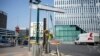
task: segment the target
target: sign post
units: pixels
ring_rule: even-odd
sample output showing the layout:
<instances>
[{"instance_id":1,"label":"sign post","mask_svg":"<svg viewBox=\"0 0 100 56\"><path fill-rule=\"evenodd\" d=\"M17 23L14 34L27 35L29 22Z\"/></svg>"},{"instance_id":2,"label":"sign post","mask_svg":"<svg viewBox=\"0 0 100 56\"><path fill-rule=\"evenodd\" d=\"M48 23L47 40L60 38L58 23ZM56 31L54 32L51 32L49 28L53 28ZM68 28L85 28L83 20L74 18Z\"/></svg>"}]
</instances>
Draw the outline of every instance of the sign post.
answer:
<instances>
[{"instance_id":1,"label":"sign post","mask_svg":"<svg viewBox=\"0 0 100 56\"><path fill-rule=\"evenodd\" d=\"M16 46L18 46L18 40L19 32L20 30L18 26L16 26L15 28L16 34L15 32L16 36L16 37L15 41L16 39L15 43L16 41Z\"/></svg>"}]
</instances>

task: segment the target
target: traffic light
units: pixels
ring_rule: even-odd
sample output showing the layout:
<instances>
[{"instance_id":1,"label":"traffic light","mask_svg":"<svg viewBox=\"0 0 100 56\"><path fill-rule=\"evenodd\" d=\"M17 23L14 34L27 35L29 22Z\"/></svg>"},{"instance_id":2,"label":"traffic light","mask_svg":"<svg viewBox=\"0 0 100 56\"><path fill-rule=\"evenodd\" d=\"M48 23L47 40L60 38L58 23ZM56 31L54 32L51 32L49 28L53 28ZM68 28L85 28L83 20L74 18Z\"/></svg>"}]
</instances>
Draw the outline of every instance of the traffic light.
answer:
<instances>
[{"instance_id":1,"label":"traffic light","mask_svg":"<svg viewBox=\"0 0 100 56\"><path fill-rule=\"evenodd\" d=\"M31 0L28 2L38 4L42 1L38 0Z\"/></svg>"}]
</instances>

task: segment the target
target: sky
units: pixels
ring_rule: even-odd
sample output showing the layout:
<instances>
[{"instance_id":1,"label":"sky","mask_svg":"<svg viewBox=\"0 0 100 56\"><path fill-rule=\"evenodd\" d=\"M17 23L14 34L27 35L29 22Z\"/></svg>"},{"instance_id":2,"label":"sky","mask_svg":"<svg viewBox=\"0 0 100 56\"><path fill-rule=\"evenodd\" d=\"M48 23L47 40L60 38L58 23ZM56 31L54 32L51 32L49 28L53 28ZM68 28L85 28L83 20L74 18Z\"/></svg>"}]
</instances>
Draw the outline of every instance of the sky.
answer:
<instances>
[{"instance_id":1,"label":"sky","mask_svg":"<svg viewBox=\"0 0 100 56\"><path fill-rule=\"evenodd\" d=\"M29 26L29 14L30 16L29 11L29 0L0 0L0 10L6 12L7 14L7 29L11 30L15 30L15 28L17 25L21 28L28 28ZM49 16L48 15L52 13L50 12L44 11L40 11L40 21L43 21L43 18L48 18L49 20ZM53 6L53 0L41 0L41 4L45 4L48 5ZM36 10L32 10L32 22L36 22L36 15L37 17L36 13L37 11Z\"/></svg>"}]
</instances>

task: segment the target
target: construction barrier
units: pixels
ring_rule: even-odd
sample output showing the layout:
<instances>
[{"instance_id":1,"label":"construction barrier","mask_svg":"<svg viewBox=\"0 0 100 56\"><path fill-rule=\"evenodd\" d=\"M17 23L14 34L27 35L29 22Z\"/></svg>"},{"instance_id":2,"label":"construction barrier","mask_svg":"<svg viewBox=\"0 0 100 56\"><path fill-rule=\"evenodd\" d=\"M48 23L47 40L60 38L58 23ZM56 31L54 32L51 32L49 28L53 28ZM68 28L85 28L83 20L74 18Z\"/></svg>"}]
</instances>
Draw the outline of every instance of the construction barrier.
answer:
<instances>
[{"instance_id":1,"label":"construction barrier","mask_svg":"<svg viewBox=\"0 0 100 56\"><path fill-rule=\"evenodd\" d=\"M60 41L56 40L51 40L50 43L51 45L55 45L56 46L56 50L57 56L61 56L59 51L59 47Z\"/></svg>"}]
</instances>

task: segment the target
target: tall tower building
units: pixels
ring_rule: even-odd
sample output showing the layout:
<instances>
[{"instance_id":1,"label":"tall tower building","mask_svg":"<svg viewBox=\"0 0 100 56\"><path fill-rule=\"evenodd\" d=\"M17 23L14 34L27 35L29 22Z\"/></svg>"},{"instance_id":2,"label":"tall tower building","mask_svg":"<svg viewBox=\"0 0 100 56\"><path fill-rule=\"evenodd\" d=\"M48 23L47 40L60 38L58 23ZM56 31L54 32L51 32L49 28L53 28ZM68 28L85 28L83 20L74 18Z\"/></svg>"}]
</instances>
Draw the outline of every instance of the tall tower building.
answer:
<instances>
[{"instance_id":1,"label":"tall tower building","mask_svg":"<svg viewBox=\"0 0 100 56\"><path fill-rule=\"evenodd\" d=\"M0 28L5 28L6 30L7 24L7 14L5 12L1 11L0 12Z\"/></svg>"},{"instance_id":2,"label":"tall tower building","mask_svg":"<svg viewBox=\"0 0 100 56\"><path fill-rule=\"evenodd\" d=\"M79 26L79 27L87 32L100 32L100 28L99 30L100 26L100 23L99 25L100 19L100 9L99 11L100 7L100 0L54 0L54 6L60 8L67 10L66 11L64 14L54 13L55 25L75 25Z\"/></svg>"}]
</instances>

